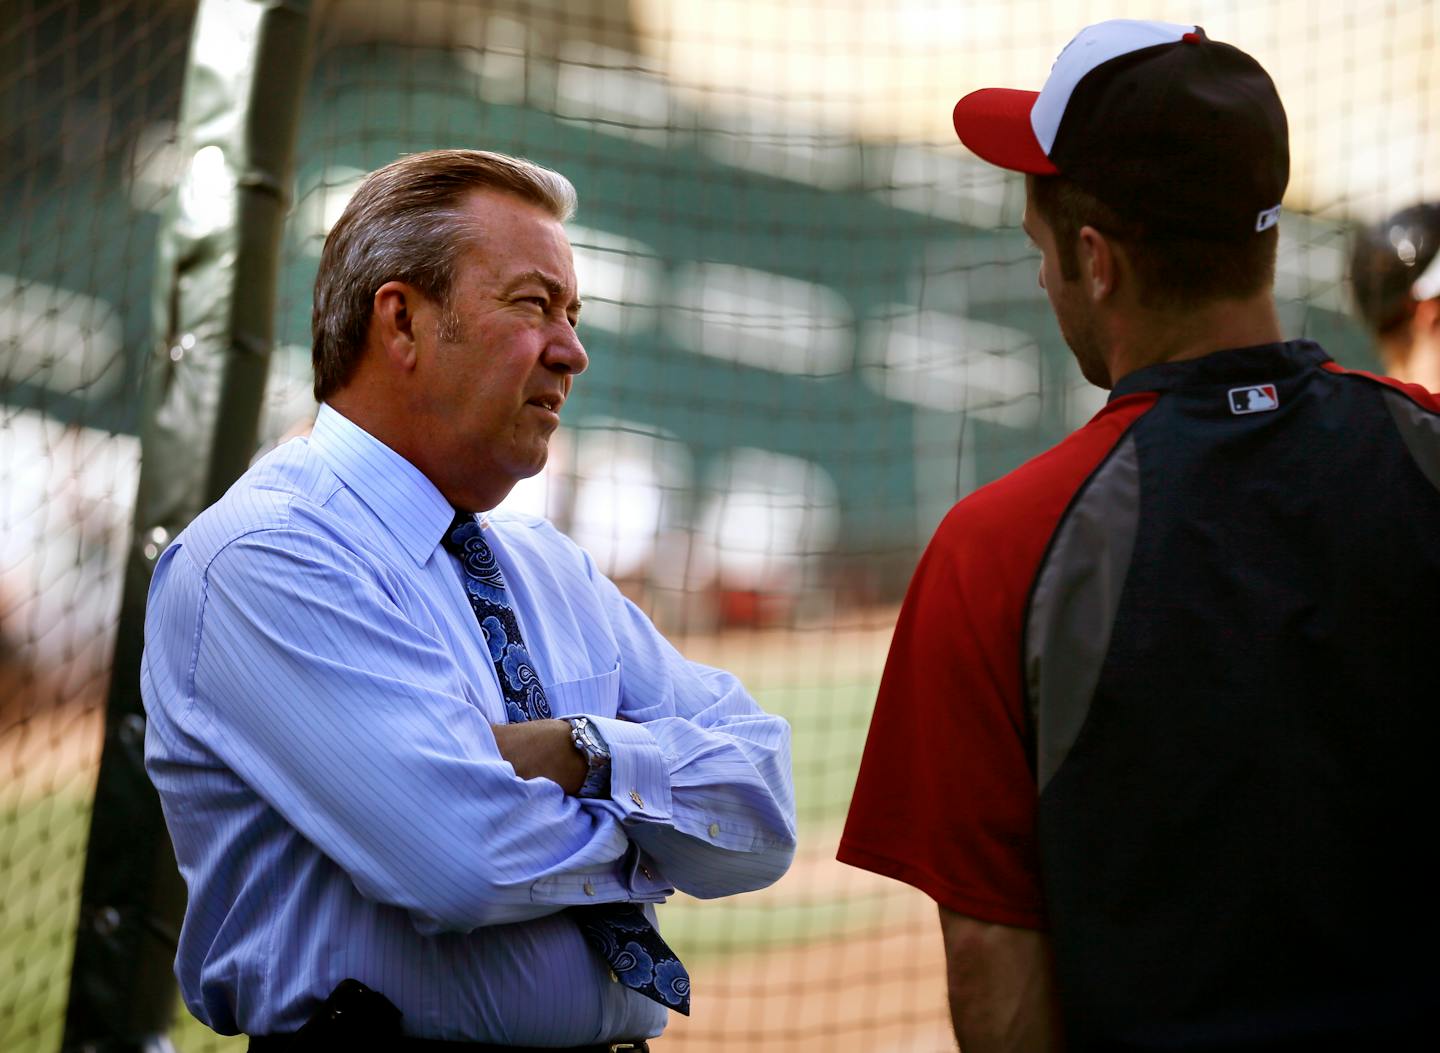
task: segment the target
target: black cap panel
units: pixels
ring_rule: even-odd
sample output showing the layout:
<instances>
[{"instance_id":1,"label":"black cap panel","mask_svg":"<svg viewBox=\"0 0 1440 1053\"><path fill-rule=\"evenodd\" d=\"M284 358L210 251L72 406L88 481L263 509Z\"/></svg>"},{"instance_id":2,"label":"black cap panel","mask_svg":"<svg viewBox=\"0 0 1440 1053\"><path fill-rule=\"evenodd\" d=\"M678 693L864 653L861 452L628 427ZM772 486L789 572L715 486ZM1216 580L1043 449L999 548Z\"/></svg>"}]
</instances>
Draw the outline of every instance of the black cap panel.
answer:
<instances>
[{"instance_id":1,"label":"black cap panel","mask_svg":"<svg viewBox=\"0 0 1440 1053\"><path fill-rule=\"evenodd\" d=\"M1197 36L1195 40L1140 49L1099 64L1076 83L1049 155L1061 172L1125 217L1143 223L1151 232L1236 241L1256 234L1258 226L1274 225L1261 217L1280 203L1289 178L1288 129L1284 111L1269 75L1251 57L1229 45Z\"/></svg>"}]
</instances>

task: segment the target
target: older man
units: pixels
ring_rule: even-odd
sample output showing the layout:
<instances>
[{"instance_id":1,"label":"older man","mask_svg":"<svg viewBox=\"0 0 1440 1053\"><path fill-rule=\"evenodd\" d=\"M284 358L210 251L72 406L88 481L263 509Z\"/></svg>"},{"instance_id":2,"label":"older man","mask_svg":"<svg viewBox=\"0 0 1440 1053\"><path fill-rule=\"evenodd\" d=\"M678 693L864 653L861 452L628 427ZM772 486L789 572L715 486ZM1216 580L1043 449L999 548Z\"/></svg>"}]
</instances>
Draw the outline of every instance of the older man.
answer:
<instances>
[{"instance_id":1,"label":"older man","mask_svg":"<svg viewBox=\"0 0 1440 1053\"><path fill-rule=\"evenodd\" d=\"M1315 343L1283 339L1272 294L1280 205L1289 171L1286 118L1271 80L1253 58L1189 25L1114 20L1084 29L1059 56L1041 92L988 89L963 98L953 113L959 137L986 161L1027 174L1026 231L1040 252L1039 281L1085 378L1112 392L1107 406L1064 442L960 502L944 520L917 570L899 619L840 852L841 859L918 886L939 903L954 1025L963 1051L1265 1051L1428 1048L1437 969L1427 833L1440 803L1430 770L1440 719L1433 701L1433 646L1440 633L1440 400L1337 367Z\"/></svg>"},{"instance_id":2,"label":"older man","mask_svg":"<svg viewBox=\"0 0 1440 1053\"><path fill-rule=\"evenodd\" d=\"M504 155L457 150L411 155L370 175L328 237L317 276L313 327L316 394L322 404L312 434L269 453L175 541L157 565L148 612L142 688L150 719L147 754L190 894L176 967L187 1006L217 1032L252 1034L252 1049L319 1049L358 1038L383 1048L638 1048L663 1030L668 1010L689 1011L689 974L657 930L654 907L676 888L708 898L767 886L785 872L796 843L787 725L761 711L731 675L685 661L574 545L542 520L488 511L541 466L574 380L588 362L575 328L582 307L563 222L574 209L574 190L561 175Z\"/></svg>"}]
</instances>

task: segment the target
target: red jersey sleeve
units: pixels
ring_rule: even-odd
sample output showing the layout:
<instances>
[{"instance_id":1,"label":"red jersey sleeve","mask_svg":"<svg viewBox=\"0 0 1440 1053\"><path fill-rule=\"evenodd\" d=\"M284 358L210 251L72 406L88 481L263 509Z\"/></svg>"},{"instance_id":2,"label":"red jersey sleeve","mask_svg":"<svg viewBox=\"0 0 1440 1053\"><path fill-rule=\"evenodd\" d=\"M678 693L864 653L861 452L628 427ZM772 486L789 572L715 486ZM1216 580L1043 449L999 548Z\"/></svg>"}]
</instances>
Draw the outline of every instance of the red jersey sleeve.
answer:
<instances>
[{"instance_id":1,"label":"red jersey sleeve","mask_svg":"<svg viewBox=\"0 0 1440 1053\"><path fill-rule=\"evenodd\" d=\"M1432 412L1440 412L1440 394L1429 391L1420 385L1366 371L1347 369L1332 361L1323 363L1322 368L1334 374L1360 377L1403 393L1421 407Z\"/></svg>"},{"instance_id":2,"label":"red jersey sleeve","mask_svg":"<svg viewBox=\"0 0 1440 1053\"><path fill-rule=\"evenodd\" d=\"M1022 636L1029 591L1048 544L1072 497L1135 420L1154 404L1156 395L1145 392L1113 400L1083 428L1052 449L957 504L942 522L919 564L902 607L885 668L838 857L843 862L912 884L946 907L981 920L1030 928L1045 927L1035 835L1036 794L1032 740L1022 680Z\"/></svg>"}]
</instances>

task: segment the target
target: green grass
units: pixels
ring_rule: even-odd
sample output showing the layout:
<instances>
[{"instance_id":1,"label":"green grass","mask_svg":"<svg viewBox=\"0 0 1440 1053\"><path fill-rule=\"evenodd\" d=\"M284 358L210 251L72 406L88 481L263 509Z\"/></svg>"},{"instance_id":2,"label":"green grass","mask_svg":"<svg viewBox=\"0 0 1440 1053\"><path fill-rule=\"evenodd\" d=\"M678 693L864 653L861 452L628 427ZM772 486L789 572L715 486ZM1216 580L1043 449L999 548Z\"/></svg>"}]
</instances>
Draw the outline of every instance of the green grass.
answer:
<instances>
[{"instance_id":1,"label":"green grass","mask_svg":"<svg viewBox=\"0 0 1440 1053\"><path fill-rule=\"evenodd\" d=\"M60 1042L89 818L89 800L71 790L0 808L0 1049L7 1053L54 1053ZM801 840L832 833L844 819L874 696L873 682L826 686L773 688L756 692L763 707L790 720ZM721 958L742 947L748 952L807 942L822 933L828 939L869 923L872 905L797 890L778 905L758 896L703 903L681 897L664 909L667 936L691 959ZM173 1038L182 1053L239 1053L245 1039L223 1039L181 1011Z\"/></svg>"},{"instance_id":2,"label":"green grass","mask_svg":"<svg viewBox=\"0 0 1440 1053\"><path fill-rule=\"evenodd\" d=\"M783 716L791 723L796 799L802 839L808 833L843 820L852 792L876 690L874 681L836 685L780 688L757 691L758 700L767 711Z\"/></svg>"},{"instance_id":3,"label":"green grass","mask_svg":"<svg viewBox=\"0 0 1440 1053\"><path fill-rule=\"evenodd\" d=\"M0 810L0 1048L10 1053L53 1053L59 1045L83 868L83 855L88 829L89 802L76 795L59 794Z\"/></svg>"}]
</instances>

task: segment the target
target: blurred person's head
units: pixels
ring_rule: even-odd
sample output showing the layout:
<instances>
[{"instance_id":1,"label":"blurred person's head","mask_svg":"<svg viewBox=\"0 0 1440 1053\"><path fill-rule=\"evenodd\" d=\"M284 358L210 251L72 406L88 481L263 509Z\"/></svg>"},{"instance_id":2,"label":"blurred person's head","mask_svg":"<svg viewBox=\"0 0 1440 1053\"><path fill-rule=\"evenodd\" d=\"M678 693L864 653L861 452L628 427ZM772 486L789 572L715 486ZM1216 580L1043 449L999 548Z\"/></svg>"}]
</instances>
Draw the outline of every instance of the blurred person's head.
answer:
<instances>
[{"instance_id":1,"label":"blurred person's head","mask_svg":"<svg viewBox=\"0 0 1440 1053\"><path fill-rule=\"evenodd\" d=\"M441 150L407 156L367 176L327 237L317 276L312 324L316 396L362 426L421 470L454 506L473 511L491 508L520 480L542 469L561 405L587 360L575 331L580 306L571 250L562 225L575 209L575 191L562 175L520 159L474 150Z\"/></svg>"},{"instance_id":2,"label":"blurred person's head","mask_svg":"<svg viewBox=\"0 0 1440 1053\"><path fill-rule=\"evenodd\" d=\"M1440 203L1424 203L1402 209L1378 223L1358 231L1352 244L1349 271L1357 313L1375 340L1379 358L1387 375L1440 391Z\"/></svg>"},{"instance_id":3,"label":"blurred person's head","mask_svg":"<svg viewBox=\"0 0 1440 1053\"><path fill-rule=\"evenodd\" d=\"M1025 230L1041 251L1040 281L1086 379L1104 387L1144 364L1279 338L1272 294L1280 205L1290 172L1286 115L1269 77L1253 58L1227 44L1210 40L1199 27L1117 19L1086 28L1060 54L1041 92L984 88L957 103L953 121L962 141L983 159L1027 175Z\"/></svg>"}]
</instances>

